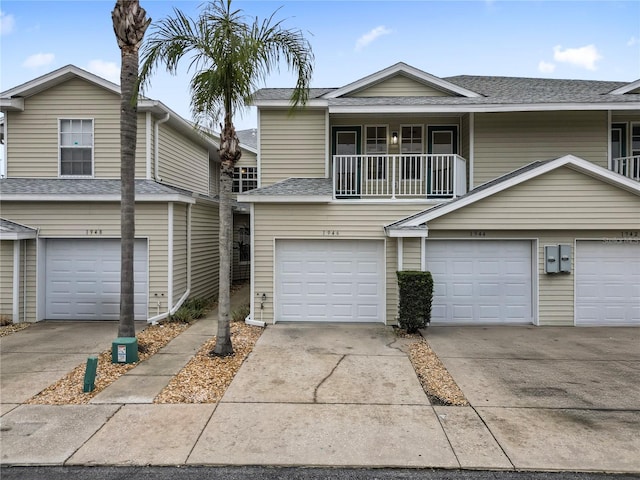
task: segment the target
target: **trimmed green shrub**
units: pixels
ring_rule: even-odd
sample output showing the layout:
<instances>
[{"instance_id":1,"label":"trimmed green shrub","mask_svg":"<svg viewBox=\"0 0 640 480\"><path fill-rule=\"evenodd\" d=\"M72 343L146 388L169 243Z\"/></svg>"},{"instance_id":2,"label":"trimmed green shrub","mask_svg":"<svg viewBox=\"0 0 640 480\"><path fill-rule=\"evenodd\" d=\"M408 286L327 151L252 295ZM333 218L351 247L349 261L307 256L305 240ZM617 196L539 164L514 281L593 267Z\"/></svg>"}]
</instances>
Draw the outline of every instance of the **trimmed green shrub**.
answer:
<instances>
[{"instance_id":1,"label":"trimmed green shrub","mask_svg":"<svg viewBox=\"0 0 640 480\"><path fill-rule=\"evenodd\" d=\"M418 329L423 328L430 322L433 293L433 279L430 272L414 271L398 271L397 274L399 289L399 313L398 320L401 328L406 329L408 333L416 333Z\"/></svg>"}]
</instances>

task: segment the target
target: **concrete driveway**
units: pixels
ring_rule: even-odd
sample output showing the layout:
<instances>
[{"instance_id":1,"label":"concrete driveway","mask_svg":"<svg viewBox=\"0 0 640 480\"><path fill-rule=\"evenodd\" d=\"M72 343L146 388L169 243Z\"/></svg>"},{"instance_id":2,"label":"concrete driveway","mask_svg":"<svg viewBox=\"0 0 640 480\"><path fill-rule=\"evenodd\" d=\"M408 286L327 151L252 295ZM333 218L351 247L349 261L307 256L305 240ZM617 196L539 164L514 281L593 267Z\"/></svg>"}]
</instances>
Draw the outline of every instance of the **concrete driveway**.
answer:
<instances>
[{"instance_id":1,"label":"concrete driveway","mask_svg":"<svg viewBox=\"0 0 640 480\"><path fill-rule=\"evenodd\" d=\"M516 468L534 468L623 471L640 472L640 340L640 328L504 327L431 327L426 330L426 338Z\"/></svg>"},{"instance_id":2,"label":"concrete driveway","mask_svg":"<svg viewBox=\"0 0 640 480\"><path fill-rule=\"evenodd\" d=\"M0 366L0 381L2 413L27 400L63 376L78 365L86 361L88 356L101 353L117 336L118 322L46 321L36 323L15 334L0 338L1 361ZM136 322L136 332L147 326L146 322Z\"/></svg>"}]
</instances>

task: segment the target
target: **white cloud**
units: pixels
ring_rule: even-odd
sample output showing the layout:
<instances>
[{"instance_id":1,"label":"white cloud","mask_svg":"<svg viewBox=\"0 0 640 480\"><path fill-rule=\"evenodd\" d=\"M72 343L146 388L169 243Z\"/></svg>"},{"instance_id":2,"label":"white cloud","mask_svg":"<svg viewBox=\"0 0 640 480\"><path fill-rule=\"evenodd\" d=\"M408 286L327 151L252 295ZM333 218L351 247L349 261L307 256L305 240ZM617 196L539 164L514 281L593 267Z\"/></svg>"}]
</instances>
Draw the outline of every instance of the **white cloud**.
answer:
<instances>
[{"instance_id":1,"label":"white cloud","mask_svg":"<svg viewBox=\"0 0 640 480\"><path fill-rule=\"evenodd\" d=\"M23 63L22 66L29 68L37 68L51 64L55 60L55 55L51 53L38 53L28 57Z\"/></svg>"},{"instance_id":2,"label":"white cloud","mask_svg":"<svg viewBox=\"0 0 640 480\"><path fill-rule=\"evenodd\" d=\"M627 45L628 47L634 46L640 43L640 40L634 36L633 36L628 40Z\"/></svg>"},{"instance_id":3,"label":"white cloud","mask_svg":"<svg viewBox=\"0 0 640 480\"><path fill-rule=\"evenodd\" d=\"M552 63L543 61L540 61L538 65L538 70L543 73L550 73L554 72L556 66Z\"/></svg>"},{"instance_id":4,"label":"white cloud","mask_svg":"<svg viewBox=\"0 0 640 480\"><path fill-rule=\"evenodd\" d=\"M7 14L4 12L0 11L0 35L7 35L13 32L15 25L15 17L11 14Z\"/></svg>"},{"instance_id":5,"label":"white cloud","mask_svg":"<svg viewBox=\"0 0 640 480\"><path fill-rule=\"evenodd\" d=\"M392 30L388 29L384 26L378 26L360 37L356 43L355 50L360 51L379 37L385 35L392 33Z\"/></svg>"},{"instance_id":6,"label":"white cloud","mask_svg":"<svg viewBox=\"0 0 640 480\"><path fill-rule=\"evenodd\" d=\"M88 64L86 68L89 71L97 75L113 82L119 84L120 80L120 66L113 62L109 62L97 59L98 60L91 60Z\"/></svg>"},{"instance_id":7,"label":"white cloud","mask_svg":"<svg viewBox=\"0 0 640 480\"><path fill-rule=\"evenodd\" d=\"M562 49L560 45L554 47L554 59L558 62L563 62L588 69L589 70L596 70L596 66L595 63L602 58L594 45L588 45L583 47Z\"/></svg>"}]
</instances>

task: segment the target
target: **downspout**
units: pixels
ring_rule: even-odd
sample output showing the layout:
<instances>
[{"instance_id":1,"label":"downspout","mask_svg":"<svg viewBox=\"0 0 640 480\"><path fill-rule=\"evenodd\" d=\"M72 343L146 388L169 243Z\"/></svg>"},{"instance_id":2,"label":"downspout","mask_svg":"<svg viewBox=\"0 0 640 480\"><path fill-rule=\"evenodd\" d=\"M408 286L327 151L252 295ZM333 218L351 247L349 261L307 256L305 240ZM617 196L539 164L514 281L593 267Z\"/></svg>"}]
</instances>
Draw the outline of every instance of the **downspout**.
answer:
<instances>
[{"instance_id":1,"label":"downspout","mask_svg":"<svg viewBox=\"0 0 640 480\"><path fill-rule=\"evenodd\" d=\"M150 180L152 179L151 172L151 125L152 119L151 112L146 112L146 126L145 128L146 132L145 139L146 161L146 179Z\"/></svg>"},{"instance_id":2,"label":"downspout","mask_svg":"<svg viewBox=\"0 0 640 480\"><path fill-rule=\"evenodd\" d=\"M170 114L168 112L165 117L155 122L154 131L154 177L156 181L161 182L162 180L159 173L159 125L167 122L170 118Z\"/></svg>"},{"instance_id":3,"label":"downspout","mask_svg":"<svg viewBox=\"0 0 640 480\"><path fill-rule=\"evenodd\" d=\"M27 267L28 245L28 240L24 240L23 271L23 322L26 322L27 314Z\"/></svg>"},{"instance_id":4,"label":"downspout","mask_svg":"<svg viewBox=\"0 0 640 480\"><path fill-rule=\"evenodd\" d=\"M7 146L8 140L7 135L8 131L7 124L8 123L7 119L8 115L5 111L4 118L3 133L4 157L4 161L2 166L2 170L0 172L0 178L6 178L8 170Z\"/></svg>"},{"instance_id":5,"label":"downspout","mask_svg":"<svg viewBox=\"0 0 640 480\"><path fill-rule=\"evenodd\" d=\"M181 298L178 301L174 307L169 311L172 316L182 305L186 301L190 295L191 285L191 214L192 204L188 204L187 207L187 287L185 292Z\"/></svg>"},{"instance_id":6,"label":"downspout","mask_svg":"<svg viewBox=\"0 0 640 480\"><path fill-rule=\"evenodd\" d=\"M167 289L167 309L169 313L172 311L173 301L173 256L174 240L173 242L174 234L174 205L171 201L168 205L168 236L167 240L168 248L168 255L167 282L168 280Z\"/></svg>"},{"instance_id":7,"label":"downspout","mask_svg":"<svg viewBox=\"0 0 640 480\"><path fill-rule=\"evenodd\" d=\"M256 310L256 304L255 300L256 296L255 287L255 257L254 253L255 245L255 203L251 203L250 206L250 284L251 297L250 302L250 314L246 317L245 322L248 325L263 327L267 324L262 319L263 302L260 306L260 320L257 319Z\"/></svg>"}]
</instances>

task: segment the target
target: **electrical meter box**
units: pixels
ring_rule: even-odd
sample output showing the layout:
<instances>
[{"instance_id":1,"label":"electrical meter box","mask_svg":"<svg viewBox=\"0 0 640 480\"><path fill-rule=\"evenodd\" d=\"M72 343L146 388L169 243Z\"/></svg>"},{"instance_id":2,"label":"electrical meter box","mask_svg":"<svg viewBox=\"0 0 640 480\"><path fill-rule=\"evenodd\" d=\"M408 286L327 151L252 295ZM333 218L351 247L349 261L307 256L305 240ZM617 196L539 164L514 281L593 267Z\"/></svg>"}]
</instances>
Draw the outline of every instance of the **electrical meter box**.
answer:
<instances>
[{"instance_id":1,"label":"electrical meter box","mask_svg":"<svg viewBox=\"0 0 640 480\"><path fill-rule=\"evenodd\" d=\"M571 245L566 244L562 244L558 246L559 250L559 271L563 273L571 273Z\"/></svg>"},{"instance_id":2,"label":"electrical meter box","mask_svg":"<svg viewBox=\"0 0 640 480\"><path fill-rule=\"evenodd\" d=\"M544 247L545 257L545 273L559 273L559 245L552 245Z\"/></svg>"},{"instance_id":3,"label":"electrical meter box","mask_svg":"<svg viewBox=\"0 0 640 480\"><path fill-rule=\"evenodd\" d=\"M112 363L133 363L138 362L138 345L136 337L118 337L112 343Z\"/></svg>"}]
</instances>

